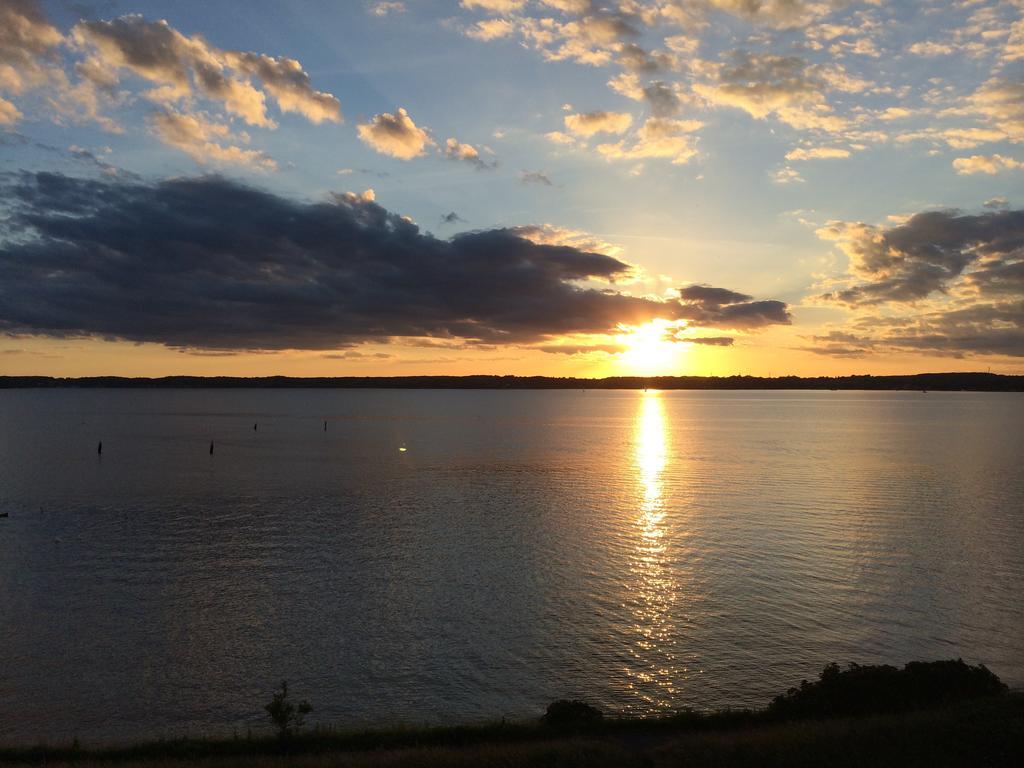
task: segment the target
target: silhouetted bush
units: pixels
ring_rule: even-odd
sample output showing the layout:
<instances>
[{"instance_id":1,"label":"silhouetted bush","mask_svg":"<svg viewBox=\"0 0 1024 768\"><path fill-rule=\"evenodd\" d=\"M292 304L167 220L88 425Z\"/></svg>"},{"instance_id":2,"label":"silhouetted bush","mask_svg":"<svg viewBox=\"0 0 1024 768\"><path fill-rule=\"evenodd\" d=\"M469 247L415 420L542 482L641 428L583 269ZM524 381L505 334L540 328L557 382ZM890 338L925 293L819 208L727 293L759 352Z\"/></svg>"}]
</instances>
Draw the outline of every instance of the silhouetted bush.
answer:
<instances>
[{"instance_id":1,"label":"silhouetted bush","mask_svg":"<svg viewBox=\"0 0 1024 768\"><path fill-rule=\"evenodd\" d=\"M973 698L1005 693L1008 687L983 665L971 666L960 660L909 663L901 670L889 665L865 666L851 664L844 670L834 663L827 665L816 682L803 681L798 688L791 688L787 693L776 697L769 706L769 713L783 717L823 717L909 710Z\"/></svg>"},{"instance_id":2,"label":"silhouetted bush","mask_svg":"<svg viewBox=\"0 0 1024 768\"><path fill-rule=\"evenodd\" d=\"M280 690L274 694L271 701L264 707L277 730L280 741L285 741L300 730L303 724L305 716L311 712L312 708L308 701L304 700L297 705L288 700L288 688L287 681L282 681Z\"/></svg>"},{"instance_id":3,"label":"silhouetted bush","mask_svg":"<svg viewBox=\"0 0 1024 768\"><path fill-rule=\"evenodd\" d=\"M577 700L557 700L548 706L545 714L541 718L541 723L548 727L564 729L574 729L590 727L601 723L603 719L603 714L600 710L585 702Z\"/></svg>"}]
</instances>

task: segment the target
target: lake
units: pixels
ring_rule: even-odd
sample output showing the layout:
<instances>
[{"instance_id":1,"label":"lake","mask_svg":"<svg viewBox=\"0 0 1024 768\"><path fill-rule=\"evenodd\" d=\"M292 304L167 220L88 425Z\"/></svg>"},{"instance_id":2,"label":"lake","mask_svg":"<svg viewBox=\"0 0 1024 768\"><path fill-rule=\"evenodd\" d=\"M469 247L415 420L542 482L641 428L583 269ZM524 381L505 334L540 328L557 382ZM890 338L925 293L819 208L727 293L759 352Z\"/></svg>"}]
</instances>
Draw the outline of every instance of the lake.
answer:
<instances>
[{"instance_id":1,"label":"lake","mask_svg":"<svg viewBox=\"0 0 1024 768\"><path fill-rule=\"evenodd\" d=\"M1010 685L1024 685L1024 395L983 393L336 390L88 390L0 390L0 521L0 743L94 742L181 735L225 735L266 728L262 708L281 679L316 708L310 722L345 726L466 722L536 716L555 698L583 698L609 712L636 714L690 707L759 706L831 661L873 663L958 657L986 664Z\"/></svg>"}]
</instances>

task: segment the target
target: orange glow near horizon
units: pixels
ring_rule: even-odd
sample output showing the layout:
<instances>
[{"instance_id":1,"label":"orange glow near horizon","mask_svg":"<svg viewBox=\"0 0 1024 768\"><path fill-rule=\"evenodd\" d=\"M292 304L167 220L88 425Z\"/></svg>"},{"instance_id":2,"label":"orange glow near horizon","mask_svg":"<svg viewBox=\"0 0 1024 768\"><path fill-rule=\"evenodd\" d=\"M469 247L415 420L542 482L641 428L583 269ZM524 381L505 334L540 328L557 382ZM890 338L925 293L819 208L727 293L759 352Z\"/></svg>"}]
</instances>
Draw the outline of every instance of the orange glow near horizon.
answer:
<instances>
[{"instance_id":1,"label":"orange glow near horizon","mask_svg":"<svg viewBox=\"0 0 1024 768\"><path fill-rule=\"evenodd\" d=\"M608 353L552 354L529 345L482 349L417 345L406 339L388 340L343 350L218 351L180 350L157 344L87 338L0 337L0 375L83 376L156 376L185 375L210 376L381 376L503 374L522 376L578 376L582 377L678 375L708 376L751 375L838 376L871 372L876 375L913 374L928 370L975 371L990 368L994 373L1021 374L1019 357L992 364L970 357L955 360L918 355L876 355L869 362L862 358L828 359L803 351L805 328L790 325L739 338L733 347L708 346L668 340L671 323L657 321L636 327L622 326L617 334L583 339L566 338L563 343L604 344L617 351Z\"/></svg>"}]
</instances>

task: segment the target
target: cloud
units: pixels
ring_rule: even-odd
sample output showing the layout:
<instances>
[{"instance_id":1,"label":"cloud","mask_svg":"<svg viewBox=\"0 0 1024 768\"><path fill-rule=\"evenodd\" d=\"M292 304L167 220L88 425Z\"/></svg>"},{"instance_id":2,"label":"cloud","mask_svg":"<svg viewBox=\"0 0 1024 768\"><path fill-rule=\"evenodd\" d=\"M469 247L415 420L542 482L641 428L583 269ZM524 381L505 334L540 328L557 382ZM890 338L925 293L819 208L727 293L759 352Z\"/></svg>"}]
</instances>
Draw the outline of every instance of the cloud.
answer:
<instances>
[{"instance_id":1,"label":"cloud","mask_svg":"<svg viewBox=\"0 0 1024 768\"><path fill-rule=\"evenodd\" d=\"M950 55L956 51L956 47L947 43L940 43L932 41L920 41L910 45L907 49L909 53L920 56L931 57Z\"/></svg>"},{"instance_id":2,"label":"cloud","mask_svg":"<svg viewBox=\"0 0 1024 768\"><path fill-rule=\"evenodd\" d=\"M701 345L716 346L732 346L734 341L733 337L678 337L676 341Z\"/></svg>"},{"instance_id":3,"label":"cloud","mask_svg":"<svg viewBox=\"0 0 1024 768\"><path fill-rule=\"evenodd\" d=\"M840 357L863 357L879 353L901 354L914 353L956 358L980 356L1024 357L1024 303L1018 300L999 303L983 303L968 307L926 312L911 316L880 317L863 319L854 324L855 332L833 331L823 336L813 336L814 346L802 348L819 354Z\"/></svg>"},{"instance_id":4,"label":"cloud","mask_svg":"<svg viewBox=\"0 0 1024 768\"><path fill-rule=\"evenodd\" d=\"M375 353L364 353L357 350L347 350L340 353L332 353L320 355L324 359L392 359L394 356L388 353L379 352Z\"/></svg>"},{"instance_id":5,"label":"cloud","mask_svg":"<svg viewBox=\"0 0 1024 768\"><path fill-rule=\"evenodd\" d=\"M681 101L672 87L659 80L651 83L642 89L642 95L651 108L651 113L656 117L669 117L678 113L681 107Z\"/></svg>"},{"instance_id":6,"label":"cloud","mask_svg":"<svg viewBox=\"0 0 1024 768\"><path fill-rule=\"evenodd\" d=\"M611 256L568 246L535 243L506 229L472 232L441 241L368 199L349 193L321 202L298 202L219 177L177 178L151 184L115 179L91 180L48 173L9 175L0 191L0 202L10 213L4 224L9 233L0 246L0 326L7 333L61 337L85 336L159 343L178 348L221 349L330 349L399 336L473 340L490 343L533 343L568 334L604 334L659 318L723 328L753 328L790 320L783 303L745 301L743 294L689 296L685 301L656 300L585 286L592 279L608 281L632 271L628 264Z\"/></svg>"},{"instance_id":7,"label":"cloud","mask_svg":"<svg viewBox=\"0 0 1024 768\"><path fill-rule=\"evenodd\" d=\"M1024 141L1024 77L993 77L971 95L969 110L980 116L1003 133L1005 137L1017 142Z\"/></svg>"},{"instance_id":8,"label":"cloud","mask_svg":"<svg viewBox=\"0 0 1024 768\"><path fill-rule=\"evenodd\" d=\"M540 184L548 186L552 186L552 182L545 172L537 171L524 171L526 170L520 172L519 177L520 182L527 184Z\"/></svg>"},{"instance_id":9,"label":"cloud","mask_svg":"<svg viewBox=\"0 0 1024 768\"><path fill-rule=\"evenodd\" d=\"M843 148L833 147L819 147L805 148L801 147L790 151L785 156L785 160L796 161L800 161L814 159L827 159L846 158L850 156L849 150Z\"/></svg>"},{"instance_id":10,"label":"cloud","mask_svg":"<svg viewBox=\"0 0 1024 768\"><path fill-rule=\"evenodd\" d=\"M763 327L774 324L790 324L791 316L785 303L773 300L754 301L752 296L721 288L700 284L678 289L682 307L678 317L689 320L696 326L740 330Z\"/></svg>"},{"instance_id":11,"label":"cloud","mask_svg":"<svg viewBox=\"0 0 1024 768\"><path fill-rule=\"evenodd\" d=\"M467 221L454 211L444 214L440 218L441 225L452 225L465 222Z\"/></svg>"},{"instance_id":12,"label":"cloud","mask_svg":"<svg viewBox=\"0 0 1024 768\"><path fill-rule=\"evenodd\" d=\"M843 0L750 0L704 0L704 5L720 11L745 18L749 21L780 29L802 26L828 14L837 7L843 4ZM676 5L684 6L693 0L674 0Z\"/></svg>"},{"instance_id":13,"label":"cloud","mask_svg":"<svg viewBox=\"0 0 1024 768\"><path fill-rule=\"evenodd\" d=\"M572 114L565 116L564 121L565 127L574 134L588 137L600 133L620 134L626 131L632 123L632 117L629 113L602 111L593 111L584 113Z\"/></svg>"},{"instance_id":14,"label":"cloud","mask_svg":"<svg viewBox=\"0 0 1024 768\"><path fill-rule=\"evenodd\" d=\"M489 162L482 159L477 149L470 145L460 142L454 138L449 138L446 142L443 153L446 158L457 161L466 162L474 166L479 170L487 170L497 167L497 161L493 160Z\"/></svg>"},{"instance_id":15,"label":"cloud","mask_svg":"<svg viewBox=\"0 0 1024 768\"><path fill-rule=\"evenodd\" d=\"M651 158L669 159L674 164L685 164L696 155L695 141L690 134L704 126L700 121L651 117L646 120L631 139L598 145L597 150L609 160L633 160Z\"/></svg>"},{"instance_id":16,"label":"cloud","mask_svg":"<svg viewBox=\"0 0 1024 768\"><path fill-rule=\"evenodd\" d=\"M406 12L407 8L404 2L393 0L385 0L373 4L368 8L368 12L372 15L381 18L394 14L398 14Z\"/></svg>"},{"instance_id":17,"label":"cloud","mask_svg":"<svg viewBox=\"0 0 1024 768\"><path fill-rule=\"evenodd\" d=\"M679 290L680 296L684 301L702 304L708 306L718 306L741 303L753 298L747 295L726 289L702 284L695 284Z\"/></svg>"},{"instance_id":18,"label":"cloud","mask_svg":"<svg viewBox=\"0 0 1024 768\"><path fill-rule=\"evenodd\" d=\"M50 80L56 47L63 43L63 37L57 29L49 24L35 0L5 0L0 6L0 92L17 95L42 85ZM17 111L9 101L8 115L12 115Z\"/></svg>"},{"instance_id":19,"label":"cloud","mask_svg":"<svg viewBox=\"0 0 1024 768\"><path fill-rule=\"evenodd\" d=\"M855 92L864 88L866 84L846 77L840 70L813 65L799 56L783 56L767 53L759 54L738 50L730 53L725 62L702 62L702 69L711 79L693 83L694 91L712 104L736 107L759 119L772 115L795 128L834 131L844 128L847 122L834 113L825 95L828 90L834 89Z\"/></svg>"},{"instance_id":20,"label":"cloud","mask_svg":"<svg viewBox=\"0 0 1024 768\"><path fill-rule=\"evenodd\" d=\"M889 107L882 112L879 116L879 119L886 121L903 120L913 116L913 111L900 107Z\"/></svg>"},{"instance_id":21,"label":"cloud","mask_svg":"<svg viewBox=\"0 0 1024 768\"><path fill-rule=\"evenodd\" d=\"M569 134L558 131L553 131L544 134L547 139L553 143L569 146L573 146L581 143L579 139Z\"/></svg>"},{"instance_id":22,"label":"cloud","mask_svg":"<svg viewBox=\"0 0 1024 768\"><path fill-rule=\"evenodd\" d=\"M192 101L199 95L253 126L273 129L277 125L267 112L268 96L282 112L298 113L315 123L341 121L340 105L333 95L312 89L309 77L297 60L216 48L199 35L186 36L163 20L150 22L137 14L106 21L79 21L65 37L46 21L37 3L31 0L8 0L0 5L0 91L16 94L46 87L45 101L58 121L94 122L109 132L123 132L117 122L101 114L101 107L129 102L132 93L120 88L123 72L128 72L153 86L141 94L166 109L184 104L189 111L196 111ZM65 68L73 62L78 79L73 82ZM8 120L14 119L14 109L4 109Z\"/></svg>"},{"instance_id":23,"label":"cloud","mask_svg":"<svg viewBox=\"0 0 1024 768\"><path fill-rule=\"evenodd\" d=\"M199 36L189 38L177 31L165 21L149 22L136 14L108 21L83 21L74 27L70 36L80 48L89 52L88 67L80 70L86 76L104 73L101 85L109 87L118 70L125 69L158 85L144 95L155 101L168 104L192 96L193 74L196 87L208 98L222 102L227 111L242 118L251 125L273 127L273 122L266 114L264 94L244 80L234 78L227 74L220 53Z\"/></svg>"},{"instance_id":24,"label":"cloud","mask_svg":"<svg viewBox=\"0 0 1024 768\"><path fill-rule=\"evenodd\" d=\"M968 157L954 159L952 164L957 173L961 175L968 175L982 173L992 175L1004 170L1018 170L1024 168L1024 162L997 154L991 156L975 155Z\"/></svg>"},{"instance_id":25,"label":"cloud","mask_svg":"<svg viewBox=\"0 0 1024 768\"><path fill-rule=\"evenodd\" d=\"M425 148L434 143L427 131L417 126L404 108L399 108L394 114L386 113L375 115L370 122L357 125L358 136L377 152L404 160L410 160L425 153Z\"/></svg>"},{"instance_id":26,"label":"cloud","mask_svg":"<svg viewBox=\"0 0 1024 768\"><path fill-rule=\"evenodd\" d=\"M649 52L633 42L624 42L619 45L615 61L628 72L652 73L671 66L670 58L662 54Z\"/></svg>"},{"instance_id":27,"label":"cloud","mask_svg":"<svg viewBox=\"0 0 1024 768\"><path fill-rule=\"evenodd\" d=\"M245 149L235 144L226 144L222 142L246 141L247 137L232 134L228 126L210 121L200 114L185 114L170 110L161 110L150 116L151 131L167 145L180 149L201 164L235 164L259 170L276 170L278 164L262 151Z\"/></svg>"},{"instance_id":28,"label":"cloud","mask_svg":"<svg viewBox=\"0 0 1024 768\"><path fill-rule=\"evenodd\" d=\"M0 94L19 97L38 89L46 89L44 101L54 113L55 121L94 122L109 132L121 132L120 126L100 114L100 95L93 83L86 81L72 84L61 65L60 48L66 41L63 35L47 21L38 4L33 0L8 0L0 4ZM0 125L12 126L23 118L23 111L12 101L0 95Z\"/></svg>"},{"instance_id":29,"label":"cloud","mask_svg":"<svg viewBox=\"0 0 1024 768\"><path fill-rule=\"evenodd\" d=\"M507 37L515 31L515 27L513 23L505 19L487 19L476 22L470 29L466 30L466 35L476 40L487 41Z\"/></svg>"},{"instance_id":30,"label":"cloud","mask_svg":"<svg viewBox=\"0 0 1024 768\"><path fill-rule=\"evenodd\" d=\"M472 5L463 2L464 7L477 8L505 14L505 18L480 21L465 30L465 34L478 40L491 40L516 34L524 44L538 50L547 61L571 61L590 66L603 66L617 59L624 66L637 66L644 70L660 66L661 59L647 53L631 42L640 34L627 14L609 10L593 10L590 5L564 0L545 0L544 4L572 15L572 20L563 22L555 18L521 15L512 12L522 10L526 3L501 0L470 0Z\"/></svg>"},{"instance_id":31,"label":"cloud","mask_svg":"<svg viewBox=\"0 0 1024 768\"><path fill-rule=\"evenodd\" d=\"M43 101L52 111L55 123L62 124L69 120L75 122L94 122L105 130L116 133L123 131L116 122L100 114L100 108L105 94L92 82L86 79L73 84L63 68L61 49L67 42L63 35L47 21L38 3L33 0L11 0L0 4L0 94L19 97L36 90L44 90ZM0 125L13 125L23 118L22 110L12 101L0 95Z\"/></svg>"},{"instance_id":32,"label":"cloud","mask_svg":"<svg viewBox=\"0 0 1024 768\"><path fill-rule=\"evenodd\" d=\"M621 95L639 102L644 99L645 95L644 89L641 85L640 79L635 73L624 73L617 75L608 81L608 85L612 90Z\"/></svg>"},{"instance_id":33,"label":"cloud","mask_svg":"<svg viewBox=\"0 0 1024 768\"><path fill-rule=\"evenodd\" d=\"M561 343L557 344L539 345L532 348L550 354L579 355L596 354L612 355L624 353L628 348L625 344L609 343Z\"/></svg>"},{"instance_id":34,"label":"cloud","mask_svg":"<svg viewBox=\"0 0 1024 768\"><path fill-rule=\"evenodd\" d=\"M0 125L13 125L19 121L22 117L22 113L17 108L14 104L0 97Z\"/></svg>"},{"instance_id":35,"label":"cloud","mask_svg":"<svg viewBox=\"0 0 1024 768\"><path fill-rule=\"evenodd\" d=\"M156 86L143 95L164 105L190 98L197 92L208 99L221 103L228 112L255 126L273 128L277 124L267 115L266 102L268 94L283 112L295 112L315 123L341 121L340 104L333 95L313 89L308 75L297 60L249 52L220 50L198 35L186 36L163 20L151 22L138 15L130 15L107 21L81 21L73 28L69 37L88 57L78 69L81 75L107 89L118 82L119 70L126 70ZM252 84L255 77L262 85L262 89Z\"/></svg>"},{"instance_id":36,"label":"cloud","mask_svg":"<svg viewBox=\"0 0 1024 768\"><path fill-rule=\"evenodd\" d=\"M340 123L342 119L339 100L329 93L317 91L312 87L310 77L302 68L300 62L294 59L247 52L225 52L225 59L233 68L258 78L266 90L274 98L281 112L300 114L316 125L326 121Z\"/></svg>"},{"instance_id":37,"label":"cloud","mask_svg":"<svg viewBox=\"0 0 1024 768\"><path fill-rule=\"evenodd\" d=\"M788 167L784 167L779 169L772 174L772 180L778 184L782 184L803 183L805 180L796 169Z\"/></svg>"},{"instance_id":38,"label":"cloud","mask_svg":"<svg viewBox=\"0 0 1024 768\"><path fill-rule=\"evenodd\" d=\"M607 255L618 258L621 248L590 233L549 224L534 224L513 227L508 230L518 236L537 244L561 246L567 246L579 250ZM628 269L616 277L630 276L632 268Z\"/></svg>"},{"instance_id":39,"label":"cloud","mask_svg":"<svg viewBox=\"0 0 1024 768\"><path fill-rule=\"evenodd\" d=\"M1024 211L1000 210L973 215L947 210L918 213L894 227L884 228L859 222L831 222L817 232L822 239L835 241L849 258L854 275L865 281L826 295L826 299L851 306L869 305L887 302L912 302L921 300L938 291L946 291L957 281L986 293L1022 269L1021 262L1024 258ZM969 267L976 271L964 275Z\"/></svg>"},{"instance_id":40,"label":"cloud","mask_svg":"<svg viewBox=\"0 0 1024 768\"><path fill-rule=\"evenodd\" d=\"M460 0L460 5L469 10L481 10L494 13L508 13L520 10L526 5L526 0Z\"/></svg>"},{"instance_id":41,"label":"cloud","mask_svg":"<svg viewBox=\"0 0 1024 768\"><path fill-rule=\"evenodd\" d=\"M568 15L574 14L581 15L593 10L594 0L539 0L543 5L559 11Z\"/></svg>"},{"instance_id":42,"label":"cloud","mask_svg":"<svg viewBox=\"0 0 1024 768\"><path fill-rule=\"evenodd\" d=\"M990 198L983 203L983 207L989 209L1003 209L1009 207L1009 203L1006 197L999 196L999 197Z\"/></svg>"}]
</instances>

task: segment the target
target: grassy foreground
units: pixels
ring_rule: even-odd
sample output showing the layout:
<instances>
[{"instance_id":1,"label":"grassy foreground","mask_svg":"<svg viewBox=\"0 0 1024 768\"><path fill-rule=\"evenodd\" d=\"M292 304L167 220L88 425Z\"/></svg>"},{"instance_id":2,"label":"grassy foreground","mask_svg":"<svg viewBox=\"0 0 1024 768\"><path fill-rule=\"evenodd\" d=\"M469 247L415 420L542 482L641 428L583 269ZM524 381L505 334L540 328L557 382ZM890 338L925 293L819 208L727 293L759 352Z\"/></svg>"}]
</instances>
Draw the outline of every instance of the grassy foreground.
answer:
<instances>
[{"instance_id":1,"label":"grassy foreground","mask_svg":"<svg viewBox=\"0 0 1024 768\"><path fill-rule=\"evenodd\" d=\"M0 749L0 764L118 768L374 768L578 768L625 768L770 766L1024 766L1024 692L1007 692L997 678L969 680L973 669L959 662L960 668L946 667L938 684L933 665L921 665L914 676L890 667L826 668L818 682L806 683L779 697L765 710L756 712L684 713L667 717L639 719L602 718L596 711L574 701L557 721L548 716L540 722L440 728L346 732L316 730L282 739L271 737L222 740L178 740L96 749L34 747ZM882 685L889 695L870 704L867 693L880 691ZM978 692L978 685L994 689Z\"/></svg>"}]
</instances>

